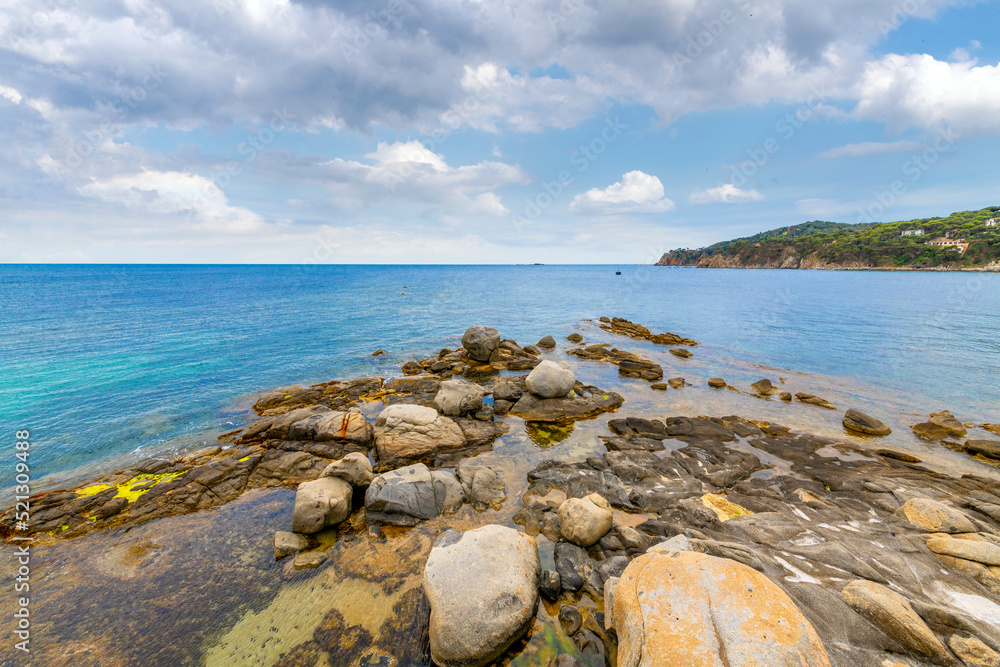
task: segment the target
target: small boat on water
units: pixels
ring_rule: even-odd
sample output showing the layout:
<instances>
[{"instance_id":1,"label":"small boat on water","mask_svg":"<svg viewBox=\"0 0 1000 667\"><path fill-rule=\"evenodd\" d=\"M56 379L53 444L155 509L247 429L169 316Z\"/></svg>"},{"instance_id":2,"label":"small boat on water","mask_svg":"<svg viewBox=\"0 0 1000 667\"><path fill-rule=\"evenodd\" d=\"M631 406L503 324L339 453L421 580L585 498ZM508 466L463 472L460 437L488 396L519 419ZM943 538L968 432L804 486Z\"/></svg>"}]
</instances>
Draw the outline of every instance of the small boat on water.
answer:
<instances>
[{"instance_id":1,"label":"small boat on water","mask_svg":"<svg viewBox=\"0 0 1000 667\"><path fill-rule=\"evenodd\" d=\"M621 271L620 270L616 270L616 275L621 275Z\"/></svg>"}]
</instances>

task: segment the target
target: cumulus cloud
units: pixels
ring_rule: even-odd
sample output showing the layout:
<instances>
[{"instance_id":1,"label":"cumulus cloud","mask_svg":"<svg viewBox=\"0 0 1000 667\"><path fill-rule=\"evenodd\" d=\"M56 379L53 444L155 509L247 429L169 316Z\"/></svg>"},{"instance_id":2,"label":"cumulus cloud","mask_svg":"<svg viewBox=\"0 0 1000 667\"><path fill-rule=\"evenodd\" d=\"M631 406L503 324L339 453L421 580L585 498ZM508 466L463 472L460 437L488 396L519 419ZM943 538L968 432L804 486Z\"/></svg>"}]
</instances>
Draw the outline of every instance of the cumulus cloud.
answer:
<instances>
[{"instance_id":1,"label":"cumulus cloud","mask_svg":"<svg viewBox=\"0 0 1000 667\"><path fill-rule=\"evenodd\" d=\"M849 144L822 152L816 156L823 159L846 157L861 157L879 154L888 154L919 149L924 146L918 142L907 140L902 140L894 142L865 142Z\"/></svg>"},{"instance_id":2,"label":"cumulus cloud","mask_svg":"<svg viewBox=\"0 0 1000 667\"><path fill-rule=\"evenodd\" d=\"M604 213L657 213L673 211L675 207L674 202L665 196L662 183L658 178L635 169L624 174L621 181L614 183L603 189L595 188L576 196L569 206L569 210L573 212Z\"/></svg>"},{"instance_id":3,"label":"cumulus cloud","mask_svg":"<svg viewBox=\"0 0 1000 667\"><path fill-rule=\"evenodd\" d=\"M720 186L702 191L692 193L689 197L689 202L698 205L716 204L720 203L731 204L738 204L761 201L765 198L761 193L754 189L747 190L741 189L732 184L725 184Z\"/></svg>"},{"instance_id":4,"label":"cumulus cloud","mask_svg":"<svg viewBox=\"0 0 1000 667\"><path fill-rule=\"evenodd\" d=\"M982 133L1000 134L1000 66L978 66L972 61L950 62L939 61L927 54L898 55L891 54L868 64L854 91L858 103L852 114L853 118L883 122L891 128L900 130L910 127L933 129L948 127L963 137Z\"/></svg>"},{"instance_id":5,"label":"cumulus cloud","mask_svg":"<svg viewBox=\"0 0 1000 667\"><path fill-rule=\"evenodd\" d=\"M196 174L176 172L143 171L133 174L116 176L105 180L96 180L77 189L80 194L106 202L157 214L178 214L189 220L194 227L235 232L248 232L262 228L264 219L249 209L230 205L226 196L210 179Z\"/></svg>"}]
</instances>

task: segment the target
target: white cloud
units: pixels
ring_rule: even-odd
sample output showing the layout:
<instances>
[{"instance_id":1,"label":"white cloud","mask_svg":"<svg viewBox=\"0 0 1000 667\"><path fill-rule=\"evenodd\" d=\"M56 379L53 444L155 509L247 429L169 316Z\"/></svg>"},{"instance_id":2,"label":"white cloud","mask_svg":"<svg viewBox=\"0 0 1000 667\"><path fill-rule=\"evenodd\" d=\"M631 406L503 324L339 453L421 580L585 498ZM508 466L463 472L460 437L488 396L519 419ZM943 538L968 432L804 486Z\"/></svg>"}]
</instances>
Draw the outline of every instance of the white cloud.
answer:
<instances>
[{"instance_id":1,"label":"white cloud","mask_svg":"<svg viewBox=\"0 0 1000 667\"><path fill-rule=\"evenodd\" d=\"M208 178L193 173L143 171L138 173L117 176L104 180L97 180L76 189L80 194L107 202L156 214L174 214L190 221L194 227L235 232L245 232L257 230L265 224L263 218L247 208L230 206L226 195Z\"/></svg>"},{"instance_id":2,"label":"white cloud","mask_svg":"<svg viewBox=\"0 0 1000 667\"><path fill-rule=\"evenodd\" d=\"M949 127L960 137L983 133L1000 134L1000 66L976 66L973 61L949 62L938 61L928 54L901 55L890 54L875 62L868 64L855 90L858 103L852 114L854 118L880 121L895 129L914 127L933 129Z\"/></svg>"},{"instance_id":3,"label":"white cloud","mask_svg":"<svg viewBox=\"0 0 1000 667\"><path fill-rule=\"evenodd\" d=\"M850 144L825 151L816 156L820 158L861 157L879 154L887 154L920 149L924 146L919 142L907 140L901 140L894 142L865 142Z\"/></svg>"},{"instance_id":4,"label":"white cloud","mask_svg":"<svg viewBox=\"0 0 1000 667\"><path fill-rule=\"evenodd\" d=\"M20 104L22 100L22 96L20 92L14 88L2 85L0 85L0 97L3 97L9 100L15 104Z\"/></svg>"},{"instance_id":5,"label":"white cloud","mask_svg":"<svg viewBox=\"0 0 1000 667\"><path fill-rule=\"evenodd\" d=\"M658 178L638 170L624 173L622 180L602 189L594 188L575 197L568 210L572 212L623 213L649 213L668 212L674 210L675 206L674 202L665 196L662 183Z\"/></svg>"},{"instance_id":6,"label":"white cloud","mask_svg":"<svg viewBox=\"0 0 1000 667\"><path fill-rule=\"evenodd\" d=\"M731 204L737 204L762 201L765 197L755 189L745 190L741 189L732 184L725 184L718 187L692 193L689 197L689 202L698 205L716 204L720 203Z\"/></svg>"},{"instance_id":7,"label":"white cloud","mask_svg":"<svg viewBox=\"0 0 1000 667\"><path fill-rule=\"evenodd\" d=\"M377 150L364 156L374 161L374 165L338 158L320 165L311 178L319 177L334 193L339 203L347 207L361 207L385 202L387 197L418 202L430 206L435 213L448 216L471 215L504 216L510 213L493 190L505 185L527 182L527 177L519 166L493 161L483 161L475 165L449 166L441 155L434 153L418 141L387 143L379 142Z\"/></svg>"}]
</instances>

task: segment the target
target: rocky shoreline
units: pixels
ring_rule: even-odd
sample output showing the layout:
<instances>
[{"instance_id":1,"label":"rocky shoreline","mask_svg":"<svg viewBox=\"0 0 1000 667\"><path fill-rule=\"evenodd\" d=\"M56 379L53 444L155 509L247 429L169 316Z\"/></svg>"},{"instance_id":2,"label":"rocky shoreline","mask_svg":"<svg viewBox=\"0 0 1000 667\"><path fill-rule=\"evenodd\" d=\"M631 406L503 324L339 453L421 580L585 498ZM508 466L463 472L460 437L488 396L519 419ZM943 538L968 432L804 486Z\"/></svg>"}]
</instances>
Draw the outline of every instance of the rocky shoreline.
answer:
<instances>
[{"instance_id":1,"label":"rocky shoreline","mask_svg":"<svg viewBox=\"0 0 1000 667\"><path fill-rule=\"evenodd\" d=\"M542 657L538 667L674 665L1000 666L1000 440L978 435L946 410L912 426L914 437L978 461L982 474L945 475L904 449L874 444L893 430L879 419L850 408L841 417L845 435L866 438L872 445L800 432L771 421L728 415L676 415L629 410L629 397L580 380L586 361L614 363L624 381L671 393L694 385L838 413L842 409L810 391L791 391L765 377L744 390L716 377L691 382L681 376L664 379L664 362L571 334L561 350L551 335L523 347L488 326L473 326L464 334L461 347L403 365L401 378L364 378L273 390L252 406L259 419L214 446L173 460L152 459L78 489L34 495L30 535L54 548L109 531L124 534L145 524L225 505L256 489L296 486L294 505L269 546L289 581L342 567L342 544L404 545L406 532L436 525L434 538L413 555L418 568L404 614L427 648L405 658L343 618L327 616L312 637L282 652L275 666L434 664L451 667L509 664L552 618L565 642ZM526 433L539 446L571 437L573 425L608 419L600 455L542 460L512 478L508 467L478 461L513 431ZM689 364L696 341L605 316L596 323L605 332L666 346L673 364ZM12 510L0 517L5 539L14 536Z\"/></svg>"}]
</instances>

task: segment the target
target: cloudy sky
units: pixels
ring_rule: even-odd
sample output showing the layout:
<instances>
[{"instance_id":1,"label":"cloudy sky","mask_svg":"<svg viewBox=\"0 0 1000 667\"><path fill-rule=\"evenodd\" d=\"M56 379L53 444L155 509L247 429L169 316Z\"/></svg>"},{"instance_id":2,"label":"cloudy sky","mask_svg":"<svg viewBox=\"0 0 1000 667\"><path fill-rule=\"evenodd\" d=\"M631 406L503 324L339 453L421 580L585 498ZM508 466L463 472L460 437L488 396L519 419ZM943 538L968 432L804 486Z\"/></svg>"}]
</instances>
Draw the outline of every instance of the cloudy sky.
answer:
<instances>
[{"instance_id":1,"label":"cloudy sky","mask_svg":"<svg viewBox=\"0 0 1000 667\"><path fill-rule=\"evenodd\" d=\"M349 0L117 0L4 0L0 18L0 212L0 262L649 263L669 248L697 246L805 220L867 221L900 220L1000 204L1000 73L1000 3L938 0Z\"/></svg>"}]
</instances>

